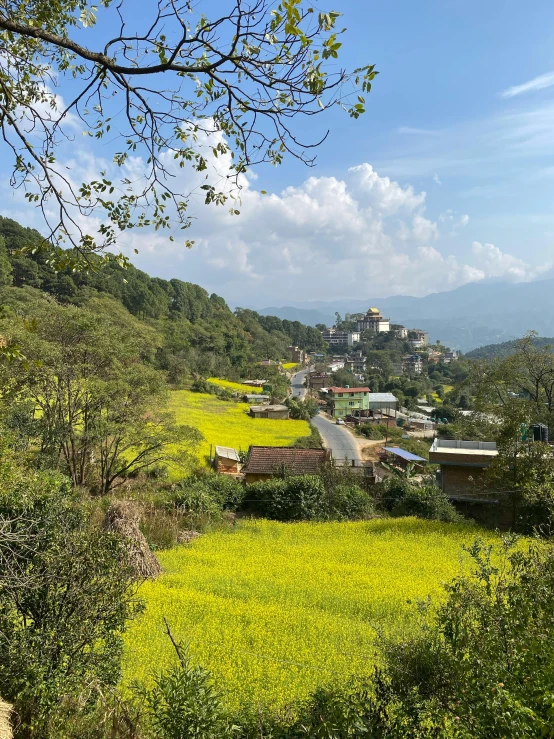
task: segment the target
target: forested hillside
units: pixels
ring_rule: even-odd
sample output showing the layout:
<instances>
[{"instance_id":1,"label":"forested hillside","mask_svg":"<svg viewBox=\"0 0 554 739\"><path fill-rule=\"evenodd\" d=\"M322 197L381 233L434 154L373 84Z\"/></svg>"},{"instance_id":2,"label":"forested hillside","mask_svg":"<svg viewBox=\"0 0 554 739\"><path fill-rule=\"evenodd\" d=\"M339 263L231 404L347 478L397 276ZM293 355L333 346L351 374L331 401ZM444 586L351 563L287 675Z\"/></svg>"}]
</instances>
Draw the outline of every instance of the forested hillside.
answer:
<instances>
[{"instance_id":1,"label":"forested hillside","mask_svg":"<svg viewBox=\"0 0 554 739\"><path fill-rule=\"evenodd\" d=\"M491 359L499 357L501 358L506 357L516 352L519 340L513 340L496 344L491 344L479 347L465 354L465 358L476 359ZM539 347L550 346L554 346L554 338L542 337L534 337L533 342L534 346Z\"/></svg>"},{"instance_id":2,"label":"forested hillside","mask_svg":"<svg viewBox=\"0 0 554 739\"><path fill-rule=\"evenodd\" d=\"M128 310L131 315L126 318L127 330L140 333L148 329L153 345L153 360L157 368L167 371L170 381L178 382L188 373L237 377L244 373L249 364L264 359L284 359L288 344L296 344L307 350L321 349L323 344L319 331L295 321L282 321L277 317L261 316L254 311L238 309L233 313L221 297L197 285L176 279L168 280L153 278L132 266L123 269L114 259L105 263L93 258L93 270L75 273L70 270L54 272L41 252L32 253L32 247L44 242L42 236L36 231L23 227L11 219L0 217L0 285L2 289L1 301L5 311L9 307L25 312L24 305L45 299L45 293L61 303L85 307L99 313L124 316Z\"/></svg>"}]
</instances>

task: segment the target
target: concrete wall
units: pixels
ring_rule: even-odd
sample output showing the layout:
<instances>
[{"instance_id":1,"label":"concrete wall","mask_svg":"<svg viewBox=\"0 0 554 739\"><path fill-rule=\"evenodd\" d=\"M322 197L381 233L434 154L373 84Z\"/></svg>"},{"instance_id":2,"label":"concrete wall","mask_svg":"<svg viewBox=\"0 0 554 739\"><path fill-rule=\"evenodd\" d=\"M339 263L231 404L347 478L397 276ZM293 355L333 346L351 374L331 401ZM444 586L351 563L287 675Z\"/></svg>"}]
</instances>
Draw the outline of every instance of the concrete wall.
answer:
<instances>
[{"instance_id":1,"label":"concrete wall","mask_svg":"<svg viewBox=\"0 0 554 739\"><path fill-rule=\"evenodd\" d=\"M476 497L483 492L484 484L484 477L485 469L480 467L441 465L441 486L444 492L448 495L465 495L469 497Z\"/></svg>"}]
</instances>

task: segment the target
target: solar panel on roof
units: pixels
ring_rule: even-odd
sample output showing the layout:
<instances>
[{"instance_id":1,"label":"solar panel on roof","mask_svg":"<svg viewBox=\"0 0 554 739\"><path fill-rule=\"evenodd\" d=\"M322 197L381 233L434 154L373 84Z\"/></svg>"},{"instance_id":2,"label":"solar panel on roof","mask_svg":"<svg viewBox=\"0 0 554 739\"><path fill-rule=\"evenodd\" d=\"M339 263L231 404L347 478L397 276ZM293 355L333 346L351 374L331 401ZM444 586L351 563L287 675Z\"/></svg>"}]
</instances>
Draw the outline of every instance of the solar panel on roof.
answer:
<instances>
[{"instance_id":1,"label":"solar panel on roof","mask_svg":"<svg viewBox=\"0 0 554 739\"><path fill-rule=\"evenodd\" d=\"M426 462L428 461L408 451L398 447L384 447L385 451L389 452L406 460L407 461L422 462Z\"/></svg>"}]
</instances>

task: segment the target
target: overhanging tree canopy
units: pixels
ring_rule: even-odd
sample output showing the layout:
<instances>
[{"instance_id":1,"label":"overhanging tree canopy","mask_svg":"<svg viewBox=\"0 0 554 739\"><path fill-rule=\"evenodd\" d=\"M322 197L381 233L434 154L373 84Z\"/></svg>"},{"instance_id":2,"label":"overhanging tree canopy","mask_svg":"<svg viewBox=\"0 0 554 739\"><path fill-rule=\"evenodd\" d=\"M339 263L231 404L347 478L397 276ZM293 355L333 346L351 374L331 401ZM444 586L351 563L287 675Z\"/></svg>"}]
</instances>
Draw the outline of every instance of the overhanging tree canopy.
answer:
<instances>
[{"instance_id":1,"label":"overhanging tree canopy","mask_svg":"<svg viewBox=\"0 0 554 739\"><path fill-rule=\"evenodd\" d=\"M236 194L247 168L263 162L279 164L287 152L311 165L312 151L321 141L300 141L293 128L294 117L316 115L339 104L355 119L364 112L365 97L377 72L371 64L349 73L335 66L341 44L336 12L321 12L299 0L284 0L273 8L269 0L228 0L226 14L211 20L201 12L211 4L186 0L145 0L138 13L136 0L100 0L99 10L87 0L0 0L0 131L14 157L13 186L24 188L27 199L41 208L49 227L48 238L57 245L56 263L66 264L113 246L120 232L135 227L170 228L173 218L185 229L192 223L187 208L193 192L180 190L174 173L188 165L198 172L206 171L209 157L230 156L232 162L223 180L200 185L206 203L223 204ZM106 142L112 161L101 175L79 184L57 156L63 141L76 135L79 126L86 135ZM145 169L138 176L129 161L140 156ZM62 81L72 97L66 103L57 93ZM101 217L93 234L87 217L95 213ZM76 248L63 252L59 246L66 241ZM230 211L238 215L236 201Z\"/></svg>"}]
</instances>

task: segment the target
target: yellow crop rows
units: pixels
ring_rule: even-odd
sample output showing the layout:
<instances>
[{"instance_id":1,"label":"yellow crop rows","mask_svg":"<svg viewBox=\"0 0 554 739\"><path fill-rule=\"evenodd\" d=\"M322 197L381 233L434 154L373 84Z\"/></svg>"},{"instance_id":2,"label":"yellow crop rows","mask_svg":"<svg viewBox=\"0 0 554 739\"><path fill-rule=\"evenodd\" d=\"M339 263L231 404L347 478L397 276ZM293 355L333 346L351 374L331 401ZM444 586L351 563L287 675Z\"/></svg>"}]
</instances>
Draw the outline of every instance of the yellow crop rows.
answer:
<instances>
[{"instance_id":1,"label":"yellow crop rows","mask_svg":"<svg viewBox=\"0 0 554 739\"><path fill-rule=\"evenodd\" d=\"M377 647L381 634L397 635L414 627L417 601L427 597L442 598L442 583L459 574L468 561L461 553L461 544L472 542L477 535L492 541L495 536L476 528L404 518L350 523L302 523L286 524L264 521L241 521L234 530L209 533L187 546L159 553L164 573L157 581L144 583L140 593L147 601L147 612L132 626L126 640L125 680L148 680L151 673L173 662L172 646L162 630L165 615L176 637L189 643L193 658L213 671L229 708L264 705L276 709L308 694L317 686L347 679L351 674L369 674L378 658Z\"/></svg>"},{"instance_id":2,"label":"yellow crop rows","mask_svg":"<svg viewBox=\"0 0 554 739\"><path fill-rule=\"evenodd\" d=\"M208 378L208 382L212 384L232 391L236 391L242 394L262 394L262 388L252 386L219 378L210 377L212 378Z\"/></svg>"},{"instance_id":3,"label":"yellow crop rows","mask_svg":"<svg viewBox=\"0 0 554 739\"><path fill-rule=\"evenodd\" d=\"M212 395L180 390L171 392L170 408L175 414L179 424L188 425L199 428L205 439L197 453L202 462L209 456L210 446L220 445L246 451L250 445L289 446L297 439L311 434L308 422L295 420L255 419L248 415L248 404L228 401L223 401ZM172 476L178 476L174 470Z\"/></svg>"}]
</instances>

